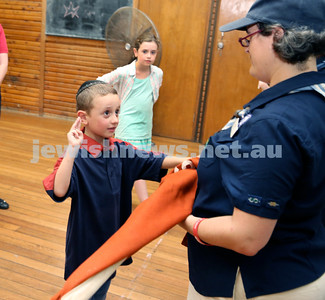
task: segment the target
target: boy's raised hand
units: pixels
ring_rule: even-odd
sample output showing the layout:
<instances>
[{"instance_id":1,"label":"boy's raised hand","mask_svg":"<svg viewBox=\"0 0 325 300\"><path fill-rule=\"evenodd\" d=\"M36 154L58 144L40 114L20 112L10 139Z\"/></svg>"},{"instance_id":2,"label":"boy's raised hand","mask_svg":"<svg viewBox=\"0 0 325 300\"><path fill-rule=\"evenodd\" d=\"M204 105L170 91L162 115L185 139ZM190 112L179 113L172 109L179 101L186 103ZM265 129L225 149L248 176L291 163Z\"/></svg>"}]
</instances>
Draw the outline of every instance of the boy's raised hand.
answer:
<instances>
[{"instance_id":1,"label":"boy's raised hand","mask_svg":"<svg viewBox=\"0 0 325 300\"><path fill-rule=\"evenodd\" d=\"M74 160L77 156L80 147L83 141L83 132L79 129L81 129L81 120L79 116L73 124L67 134L68 143L69 145L67 150L65 153L61 163L60 163L55 175L53 190L54 194L58 197L64 197L66 194L70 185L72 169L73 169Z\"/></svg>"},{"instance_id":2,"label":"boy's raised hand","mask_svg":"<svg viewBox=\"0 0 325 300\"><path fill-rule=\"evenodd\" d=\"M83 132L79 129L81 129L81 120L79 116L75 121L70 130L67 134L68 141L70 146L79 146L82 144L83 140Z\"/></svg>"}]
</instances>

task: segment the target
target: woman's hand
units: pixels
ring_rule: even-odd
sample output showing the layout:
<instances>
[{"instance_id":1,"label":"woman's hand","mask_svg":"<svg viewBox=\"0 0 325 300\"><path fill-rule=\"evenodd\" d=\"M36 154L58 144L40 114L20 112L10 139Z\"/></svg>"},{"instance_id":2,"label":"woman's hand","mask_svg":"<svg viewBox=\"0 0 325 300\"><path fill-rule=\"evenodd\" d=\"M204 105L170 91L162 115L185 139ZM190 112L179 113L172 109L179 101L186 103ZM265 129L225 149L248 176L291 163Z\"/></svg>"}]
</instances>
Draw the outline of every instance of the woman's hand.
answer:
<instances>
[{"instance_id":1,"label":"woman's hand","mask_svg":"<svg viewBox=\"0 0 325 300\"><path fill-rule=\"evenodd\" d=\"M192 230L195 223L199 218L192 215L190 215L184 220L178 224L180 226L188 232L192 234L193 234L193 230Z\"/></svg>"}]
</instances>

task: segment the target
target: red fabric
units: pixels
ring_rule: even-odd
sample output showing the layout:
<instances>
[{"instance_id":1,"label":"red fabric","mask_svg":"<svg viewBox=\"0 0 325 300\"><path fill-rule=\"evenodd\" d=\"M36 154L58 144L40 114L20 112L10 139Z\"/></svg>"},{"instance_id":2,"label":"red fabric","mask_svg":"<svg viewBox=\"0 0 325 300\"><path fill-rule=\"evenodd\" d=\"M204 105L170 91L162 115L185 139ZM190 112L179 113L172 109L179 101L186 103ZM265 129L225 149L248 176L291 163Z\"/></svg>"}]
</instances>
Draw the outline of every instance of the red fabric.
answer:
<instances>
[{"instance_id":1,"label":"red fabric","mask_svg":"<svg viewBox=\"0 0 325 300\"><path fill-rule=\"evenodd\" d=\"M60 157L55 164L53 172L49 175L43 180L43 185L46 191L53 190L54 188L54 183L56 174L59 168L61 163L62 163L63 157Z\"/></svg>"},{"instance_id":2,"label":"red fabric","mask_svg":"<svg viewBox=\"0 0 325 300\"><path fill-rule=\"evenodd\" d=\"M52 300L61 299L61 297L80 284L89 278L121 260L132 255L144 246L167 231L174 226L183 220L191 213L197 185L197 173L196 169L187 169L175 173L173 172L165 176L157 190L145 201L141 203L134 211L123 226L109 239L92 255L72 273L62 288L56 295L52 297ZM198 158L191 159L196 167L198 163Z\"/></svg>"},{"instance_id":3,"label":"red fabric","mask_svg":"<svg viewBox=\"0 0 325 300\"><path fill-rule=\"evenodd\" d=\"M0 23L0 53L8 53L8 49L5 35L3 28Z\"/></svg>"}]
</instances>

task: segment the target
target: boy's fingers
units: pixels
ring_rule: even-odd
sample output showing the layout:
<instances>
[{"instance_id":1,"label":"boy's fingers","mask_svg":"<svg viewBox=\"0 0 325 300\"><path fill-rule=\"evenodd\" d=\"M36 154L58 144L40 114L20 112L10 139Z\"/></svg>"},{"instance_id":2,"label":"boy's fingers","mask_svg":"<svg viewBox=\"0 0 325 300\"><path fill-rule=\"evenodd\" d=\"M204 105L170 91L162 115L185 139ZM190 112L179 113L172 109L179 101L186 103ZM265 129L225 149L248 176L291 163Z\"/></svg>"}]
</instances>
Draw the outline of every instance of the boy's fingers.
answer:
<instances>
[{"instance_id":1,"label":"boy's fingers","mask_svg":"<svg viewBox=\"0 0 325 300\"><path fill-rule=\"evenodd\" d=\"M181 167L183 170L186 169L194 169L195 167L192 161L188 160L187 160L183 162L181 166Z\"/></svg>"},{"instance_id":2,"label":"boy's fingers","mask_svg":"<svg viewBox=\"0 0 325 300\"><path fill-rule=\"evenodd\" d=\"M186 169L195 169L196 167L192 161L190 160L186 160L181 163L182 164L177 165L174 169L174 173L178 172L178 171Z\"/></svg>"},{"instance_id":3,"label":"boy's fingers","mask_svg":"<svg viewBox=\"0 0 325 300\"><path fill-rule=\"evenodd\" d=\"M81 127L81 121L80 117L78 117L73 124L70 130L73 130L78 129L78 131Z\"/></svg>"},{"instance_id":4,"label":"boy's fingers","mask_svg":"<svg viewBox=\"0 0 325 300\"><path fill-rule=\"evenodd\" d=\"M76 130L76 131L78 135L78 136L82 136L83 134L83 132L81 130L77 129Z\"/></svg>"}]
</instances>

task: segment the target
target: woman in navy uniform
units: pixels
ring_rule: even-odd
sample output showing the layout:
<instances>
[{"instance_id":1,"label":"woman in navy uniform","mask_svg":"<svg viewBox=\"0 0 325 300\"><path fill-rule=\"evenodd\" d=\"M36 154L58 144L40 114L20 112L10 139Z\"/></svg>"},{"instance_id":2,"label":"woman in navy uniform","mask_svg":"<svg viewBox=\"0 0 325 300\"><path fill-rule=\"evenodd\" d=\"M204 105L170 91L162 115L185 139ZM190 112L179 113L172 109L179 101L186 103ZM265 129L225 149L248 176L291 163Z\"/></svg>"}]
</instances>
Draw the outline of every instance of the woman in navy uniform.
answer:
<instances>
[{"instance_id":1,"label":"woman in navy uniform","mask_svg":"<svg viewBox=\"0 0 325 300\"><path fill-rule=\"evenodd\" d=\"M198 167L198 187L192 213L181 225L188 233L189 286L188 299L244 299L265 300L270 299L325 300L325 227L322 221L325 211L325 73L317 72L316 57L324 55L325 43L324 19L325 1L257 0L244 18L222 26L220 31L243 30L247 35L238 40L251 59L250 74L259 80L268 83L270 87L245 105L223 129L211 137L202 153Z\"/></svg>"}]
</instances>

